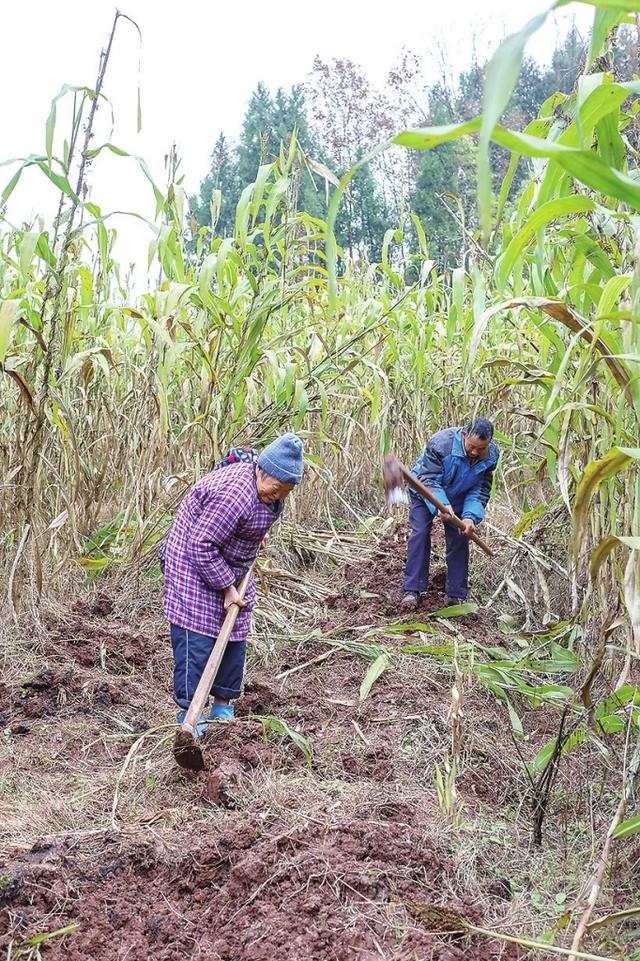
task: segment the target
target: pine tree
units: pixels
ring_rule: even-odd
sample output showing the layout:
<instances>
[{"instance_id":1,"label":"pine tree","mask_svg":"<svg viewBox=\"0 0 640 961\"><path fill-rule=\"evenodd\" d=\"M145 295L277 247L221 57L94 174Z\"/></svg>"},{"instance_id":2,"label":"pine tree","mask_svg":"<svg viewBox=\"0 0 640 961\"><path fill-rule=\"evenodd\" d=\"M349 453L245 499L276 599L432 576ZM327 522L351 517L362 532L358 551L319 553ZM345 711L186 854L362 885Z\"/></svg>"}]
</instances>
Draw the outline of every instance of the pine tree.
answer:
<instances>
[{"instance_id":1,"label":"pine tree","mask_svg":"<svg viewBox=\"0 0 640 961\"><path fill-rule=\"evenodd\" d=\"M449 192L459 199L465 213L465 226L472 231L476 226L474 222L476 179L475 145L470 141L452 141L422 153L414 192L411 199L411 208L420 218L427 237L429 254L443 266L459 266L464 245L461 227L455 218L460 217L458 205L452 197L442 196ZM479 96L474 87L481 77L477 65L464 75L462 87L457 91L449 91L443 83L434 85L429 95L429 122L435 126L469 118L458 111L474 108L468 99Z\"/></svg>"},{"instance_id":2,"label":"pine tree","mask_svg":"<svg viewBox=\"0 0 640 961\"><path fill-rule=\"evenodd\" d=\"M237 175L237 158L235 149L229 145L223 133L220 133L211 156L211 169L200 186L199 196L191 200L191 209L200 225L211 225L211 203L214 190L219 190L221 194L220 208L215 231L222 236L227 236L234 229L235 209L239 195L239 183Z\"/></svg>"},{"instance_id":3,"label":"pine tree","mask_svg":"<svg viewBox=\"0 0 640 961\"><path fill-rule=\"evenodd\" d=\"M304 87L300 84L293 86L288 95L281 88L277 90L274 100L273 126L278 142L284 143L287 148L295 131L296 142L305 155L314 160L320 159L317 143L310 129ZM318 217L326 217L326 206L324 202L324 191L318 189L308 169L303 165L298 172L299 185L298 198L298 208Z\"/></svg>"},{"instance_id":4,"label":"pine tree","mask_svg":"<svg viewBox=\"0 0 640 961\"><path fill-rule=\"evenodd\" d=\"M371 262L380 260L385 231L392 222L392 214L386 207L379 187L369 166L365 165L356 172L349 185L349 199L343 203L340 209L336 225L336 237L339 244L348 254L351 259L364 259Z\"/></svg>"},{"instance_id":5,"label":"pine tree","mask_svg":"<svg viewBox=\"0 0 640 961\"><path fill-rule=\"evenodd\" d=\"M238 179L243 186L254 181L260 165L268 162L279 152L279 141L274 129L274 104L267 87L263 82L259 82L250 98L244 118L238 149Z\"/></svg>"},{"instance_id":6,"label":"pine tree","mask_svg":"<svg viewBox=\"0 0 640 961\"><path fill-rule=\"evenodd\" d=\"M558 91L567 94L572 92L581 73L586 50L586 42L579 32L574 22L568 32L561 45L554 50L550 66L546 72L544 78L547 92L545 96L550 96L553 92Z\"/></svg>"},{"instance_id":7,"label":"pine tree","mask_svg":"<svg viewBox=\"0 0 640 961\"><path fill-rule=\"evenodd\" d=\"M264 83L258 83L248 102L238 144L231 145L221 134L213 151L210 170L191 206L199 223L210 223L210 204L214 189L222 192L222 202L216 231L223 236L233 232L236 205L243 187L255 180L260 165L278 159L282 143L287 150L294 130L302 154L325 165L339 175L349 169L360 156L404 126L415 124L443 124L462 121L481 113L485 65L477 60L453 82L444 80L427 88L420 57L404 50L400 63L390 71L387 87L381 91L371 84L360 66L345 58L326 62L315 58L311 83L271 92ZM434 150L416 153L389 150L356 173L349 187L351 200L343 202L336 227L338 239L351 256L379 259L384 233L409 207L422 217L432 255L443 263L458 262L463 247L461 227L443 205L442 194L450 191L463 205L467 229L475 230L475 143L471 140L442 145ZM537 114L542 103L557 89L567 93L574 89L584 55L585 43L574 24L553 55L550 67L544 69L527 56L502 121L509 127L522 130ZM292 174L292 189L298 208L320 218L326 217L326 184L302 162ZM609 68L626 77L637 68L637 40L620 32L612 41ZM506 152L492 143L490 156L496 190L504 176L508 159ZM510 196L515 196L527 171L527 161L522 159L512 184ZM458 215L457 203L450 198L447 202Z\"/></svg>"}]
</instances>

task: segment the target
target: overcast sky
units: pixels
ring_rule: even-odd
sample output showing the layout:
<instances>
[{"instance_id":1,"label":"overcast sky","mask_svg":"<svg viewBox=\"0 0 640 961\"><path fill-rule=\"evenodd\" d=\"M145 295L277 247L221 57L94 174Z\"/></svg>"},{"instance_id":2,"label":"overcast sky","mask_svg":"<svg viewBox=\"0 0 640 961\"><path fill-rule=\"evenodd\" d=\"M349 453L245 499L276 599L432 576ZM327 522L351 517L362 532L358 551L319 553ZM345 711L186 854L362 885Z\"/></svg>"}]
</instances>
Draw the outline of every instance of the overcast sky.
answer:
<instances>
[{"instance_id":1,"label":"overcast sky","mask_svg":"<svg viewBox=\"0 0 640 961\"><path fill-rule=\"evenodd\" d=\"M136 20L142 32L142 47L134 27L120 20L103 90L113 103L116 120L112 141L129 151L144 156L159 183L164 183L163 158L173 140L178 144L188 192L194 192L208 169L211 150L220 129L233 136L238 132L249 95L260 79L273 89L305 80L316 53L324 59L343 56L362 64L371 80L381 83L404 46L422 54L435 80L438 74L439 47L446 47L453 73L469 63L474 46L481 60L504 38L550 4L549 0L402 0L324 0L316 5L282 0L277 5L248 0L225 3L208 0L121 0L120 9ZM116 7L108 0L4 0L2 15L0 160L44 150L44 130L51 100L64 83L94 86L100 49L107 39ZM133 209L151 217L154 203L147 184L131 160L96 160L91 171L91 198L104 209ZM548 62L556 39L564 34L573 16L582 32L588 31L594 8L576 3L553 15L527 48L540 62ZM14 222L51 212L54 197L35 170L25 177L9 204L8 217ZM140 282L146 241L142 227L120 217L119 257L138 261L137 276ZM136 97L140 56L143 130L136 133ZM111 133L109 111L100 109L99 143ZM0 167L0 185L4 186L13 168Z\"/></svg>"}]
</instances>

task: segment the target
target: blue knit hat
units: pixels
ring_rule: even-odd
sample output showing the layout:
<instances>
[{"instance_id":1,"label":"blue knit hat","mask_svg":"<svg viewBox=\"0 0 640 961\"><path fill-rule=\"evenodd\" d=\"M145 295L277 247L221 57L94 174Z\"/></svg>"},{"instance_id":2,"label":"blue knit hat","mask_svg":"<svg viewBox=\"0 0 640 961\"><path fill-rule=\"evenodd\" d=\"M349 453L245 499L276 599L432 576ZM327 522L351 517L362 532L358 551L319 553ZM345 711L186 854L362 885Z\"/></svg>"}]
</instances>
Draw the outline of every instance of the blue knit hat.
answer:
<instances>
[{"instance_id":1,"label":"blue knit hat","mask_svg":"<svg viewBox=\"0 0 640 961\"><path fill-rule=\"evenodd\" d=\"M279 437L264 449L258 459L257 464L265 473L284 483L298 484L302 480L303 464L303 443L294 433L287 433Z\"/></svg>"}]
</instances>

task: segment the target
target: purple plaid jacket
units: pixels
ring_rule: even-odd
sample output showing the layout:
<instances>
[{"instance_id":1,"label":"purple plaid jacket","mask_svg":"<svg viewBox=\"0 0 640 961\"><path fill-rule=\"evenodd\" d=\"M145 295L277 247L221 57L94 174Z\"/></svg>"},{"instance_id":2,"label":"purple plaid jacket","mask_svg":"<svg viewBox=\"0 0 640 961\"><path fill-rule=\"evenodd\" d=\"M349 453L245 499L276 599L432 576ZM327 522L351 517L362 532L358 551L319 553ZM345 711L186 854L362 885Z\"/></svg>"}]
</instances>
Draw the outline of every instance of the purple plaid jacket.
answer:
<instances>
[{"instance_id":1,"label":"purple plaid jacket","mask_svg":"<svg viewBox=\"0 0 640 961\"><path fill-rule=\"evenodd\" d=\"M164 576L164 614L169 623L212 637L217 637L225 618L224 589L240 580L256 557L263 538L282 511L283 503L279 502L275 510L260 501L257 494L255 465L251 463L237 463L207 474L191 488L184 498L175 518L167 539ZM253 577L246 594L247 605L238 615L230 640L238 642L247 638L256 591Z\"/></svg>"}]
</instances>

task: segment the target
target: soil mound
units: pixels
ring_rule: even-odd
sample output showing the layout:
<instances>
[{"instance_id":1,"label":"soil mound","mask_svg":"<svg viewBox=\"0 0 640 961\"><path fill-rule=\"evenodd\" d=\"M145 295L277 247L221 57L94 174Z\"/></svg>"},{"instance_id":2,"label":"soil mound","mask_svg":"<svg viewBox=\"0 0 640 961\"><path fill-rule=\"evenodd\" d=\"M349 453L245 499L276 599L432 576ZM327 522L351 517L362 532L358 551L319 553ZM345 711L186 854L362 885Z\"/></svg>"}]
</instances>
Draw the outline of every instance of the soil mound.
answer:
<instances>
[{"instance_id":1,"label":"soil mound","mask_svg":"<svg viewBox=\"0 0 640 961\"><path fill-rule=\"evenodd\" d=\"M518 950L493 942L470 944L462 922L478 920L475 905L448 896L446 880L452 869L449 852L436 846L418 812L401 803L364 810L354 819L327 826L274 824L267 830L249 821L225 830L176 860L145 844L123 856L114 852L98 865L74 859L65 844L55 850L32 850L14 868L12 879L0 893L0 944L5 947L19 925L23 934L38 930L39 919L55 911L57 925L78 924L77 930L68 938L50 939L43 948L47 958L74 961L88 957L111 961L125 957L138 961L153 956L156 961L180 961L189 956L221 961L316 961L384 958L396 961L417 957L443 961L489 961L518 958Z\"/></svg>"},{"instance_id":2,"label":"soil mound","mask_svg":"<svg viewBox=\"0 0 640 961\"><path fill-rule=\"evenodd\" d=\"M102 666L114 673L130 673L136 669L149 667L150 659L164 647L157 637L151 637L127 623L106 619L105 610L109 609L106 596L102 596L100 603L91 605L89 613L85 613L85 606L77 606L77 612L68 619L49 618L46 624L59 654L68 654L75 662L84 667Z\"/></svg>"},{"instance_id":3,"label":"soil mound","mask_svg":"<svg viewBox=\"0 0 640 961\"><path fill-rule=\"evenodd\" d=\"M326 599L327 615L319 626L326 631L348 622L354 626L377 625L389 619L396 619L404 615L400 605L403 594L402 588L409 530L407 523L397 524L380 542L376 550L366 561L346 566L343 572L344 582L340 590ZM421 595L417 610L407 615L406 619L415 621L420 615L438 611L446 605L445 590L447 571L445 560L445 541L442 523L434 523L432 531L432 547L429 584L426 592Z\"/></svg>"},{"instance_id":4,"label":"soil mound","mask_svg":"<svg viewBox=\"0 0 640 961\"><path fill-rule=\"evenodd\" d=\"M380 541L372 557L361 563L346 566L343 572L345 583L339 592L326 599L327 607L333 611L360 615L371 614L374 618L396 616L399 612L409 530L407 524L399 524ZM442 565L444 558L444 536L440 525L433 525L431 575L428 590L422 595L419 609L432 610L442 607L446 570Z\"/></svg>"}]
</instances>

